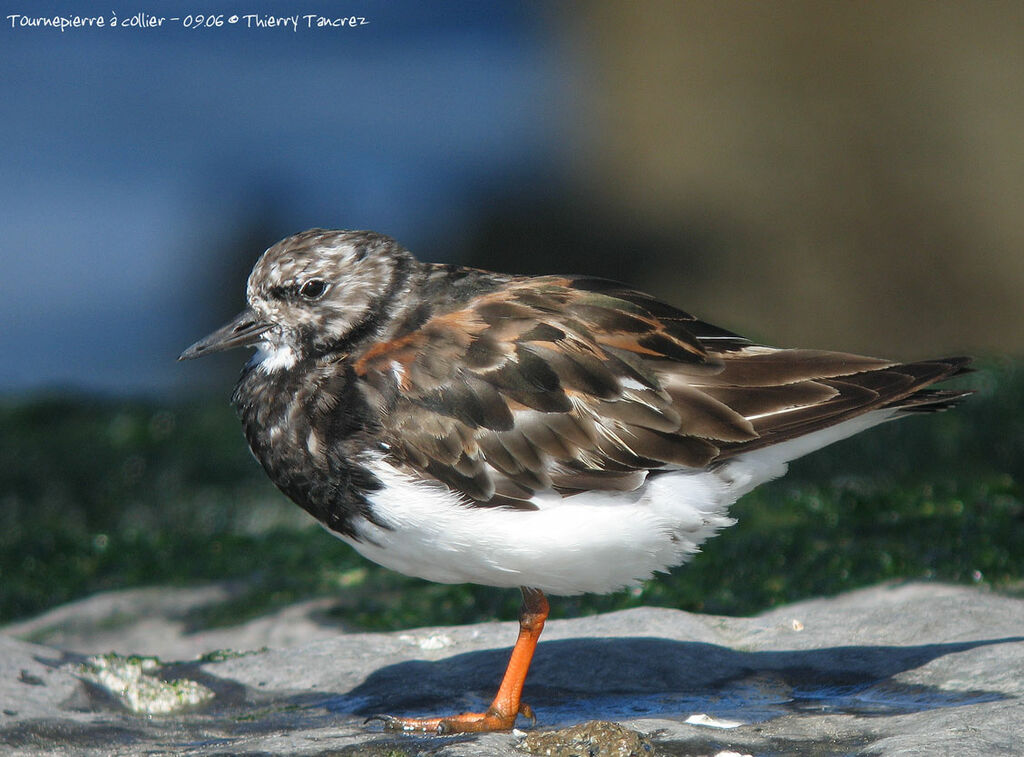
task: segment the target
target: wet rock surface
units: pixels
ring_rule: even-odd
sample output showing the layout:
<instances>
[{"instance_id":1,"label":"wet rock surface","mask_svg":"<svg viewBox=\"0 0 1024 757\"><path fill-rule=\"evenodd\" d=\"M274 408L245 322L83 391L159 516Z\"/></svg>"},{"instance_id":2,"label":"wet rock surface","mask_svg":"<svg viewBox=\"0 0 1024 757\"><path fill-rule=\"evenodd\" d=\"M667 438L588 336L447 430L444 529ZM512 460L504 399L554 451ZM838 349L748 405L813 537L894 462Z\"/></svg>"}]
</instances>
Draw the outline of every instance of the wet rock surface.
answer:
<instances>
[{"instance_id":1,"label":"wet rock surface","mask_svg":"<svg viewBox=\"0 0 1024 757\"><path fill-rule=\"evenodd\" d=\"M385 732L364 720L372 714L430 715L485 708L497 685L516 631L515 623L491 623L380 634L346 633L323 621L323 602L305 603L236 628L192 631L181 620L197 605L217 601L218 589L133 591L98 596L6 628L0 634L0 751L21 754L92 754L521 755L911 754L1014 755L1024 742L1024 602L975 589L928 584L879 587L783 607L754 618L725 618L650 607L547 624L524 694L539 720L514 733L448 737L410 736ZM138 665L140 678L155 691L208 691L211 695L157 712L135 709L138 696L115 688L135 679L97 676L95 655L113 652Z\"/></svg>"}]
</instances>

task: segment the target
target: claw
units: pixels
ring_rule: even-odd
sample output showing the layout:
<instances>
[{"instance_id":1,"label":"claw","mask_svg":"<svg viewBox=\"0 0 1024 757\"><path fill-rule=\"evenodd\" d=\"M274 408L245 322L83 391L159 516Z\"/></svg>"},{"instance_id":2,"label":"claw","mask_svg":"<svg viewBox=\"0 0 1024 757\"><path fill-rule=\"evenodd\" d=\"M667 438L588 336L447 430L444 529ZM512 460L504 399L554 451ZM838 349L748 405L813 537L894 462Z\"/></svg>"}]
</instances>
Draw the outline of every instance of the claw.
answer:
<instances>
[{"instance_id":1,"label":"claw","mask_svg":"<svg viewBox=\"0 0 1024 757\"><path fill-rule=\"evenodd\" d=\"M380 721L386 730L393 731L429 733L443 735L512 730L516 716L509 717L499 713L490 711L483 713L467 713L441 718L404 718L387 715L373 715L364 722ZM519 713L535 721L531 708L520 708Z\"/></svg>"},{"instance_id":2,"label":"claw","mask_svg":"<svg viewBox=\"0 0 1024 757\"><path fill-rule=\"evenodd\" d=\"M535 726L537 719L532 707L525 703L520 703L518 714L526 718L530 721L531 727Z\"/></svg>"},{"instance_id":3,"label":"claw","mask_svg":"<svg viewBox=\"0 0 1024 757\"><path fill-rule=\"evenodd\" d=\"M364 720L364 726L378 720L385 725L386 730L390 724L397 719L392 715L375 714L368 717Z\"/></svg>"},{"instance_id":4,"label":"claw","mask_svg":"<svg viewBox=\"0 0 1024 757\"><path fill-rule=\"evenodd\" d=\"M376 721L382 722L384 730L408 732L416 731L428 733L433 731L439 734L443 733L440 718L419 719L409 718L402 718L390 715L378 714L369 717L364 721L364 725Z\"/></svg>"}]
</instances>

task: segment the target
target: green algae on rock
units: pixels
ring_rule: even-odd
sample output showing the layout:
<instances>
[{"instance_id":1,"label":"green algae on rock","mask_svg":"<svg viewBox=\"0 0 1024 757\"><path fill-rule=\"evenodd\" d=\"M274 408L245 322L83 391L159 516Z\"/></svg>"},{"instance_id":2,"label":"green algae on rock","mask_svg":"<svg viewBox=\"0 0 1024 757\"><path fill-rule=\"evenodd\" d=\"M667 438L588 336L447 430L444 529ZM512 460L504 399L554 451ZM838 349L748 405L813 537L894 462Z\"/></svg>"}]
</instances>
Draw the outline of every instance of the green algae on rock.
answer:
<instances>
[{"instance_id":1,"label":"green algae on rock","mask_svg":"<svg viewBox=\"0 0 1024 757\"><path fill-rule=\"evenodd\" d=\"M163 680L156 676L162 666L160 660L156 657L129 655L108 654L90 656L76 671L81 677L108 691L130 711L140 714L150 715L169 714L201 705L214 697L214 692L197 682L186 679Z\"/></svg>"}]
</instances>

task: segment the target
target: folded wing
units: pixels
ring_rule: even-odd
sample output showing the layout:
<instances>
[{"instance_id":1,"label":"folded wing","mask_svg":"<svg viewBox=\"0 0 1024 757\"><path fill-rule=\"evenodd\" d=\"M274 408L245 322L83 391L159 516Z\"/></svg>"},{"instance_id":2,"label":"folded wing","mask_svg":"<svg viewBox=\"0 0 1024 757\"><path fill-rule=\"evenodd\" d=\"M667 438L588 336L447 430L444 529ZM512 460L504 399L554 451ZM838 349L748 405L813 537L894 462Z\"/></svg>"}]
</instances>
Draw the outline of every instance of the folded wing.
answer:
<instances>
[{"instance_id":1,"label":"folded wing","mask_svg":"<svg viewBox=\"0 0 1024 757\"><path fill-rule=\"evenodd\" d=\"M933 411L955 402L964 392L926 390L926 386L966 370L968 359L954 358L906 364L835 352L777 349L758 345L615 282L592 278L544 277L518 280L435 314L417 328L369 348L353 364L367 394L380 410L383 435L393 455L465 495L469 502L483 506L534 507L528 502L537 491L555 490L564 496L590 489L631 490L641 486L650 471L669 468L703 468L740 453L801 436L881 407Z\"/></svg>"}]
</instances>

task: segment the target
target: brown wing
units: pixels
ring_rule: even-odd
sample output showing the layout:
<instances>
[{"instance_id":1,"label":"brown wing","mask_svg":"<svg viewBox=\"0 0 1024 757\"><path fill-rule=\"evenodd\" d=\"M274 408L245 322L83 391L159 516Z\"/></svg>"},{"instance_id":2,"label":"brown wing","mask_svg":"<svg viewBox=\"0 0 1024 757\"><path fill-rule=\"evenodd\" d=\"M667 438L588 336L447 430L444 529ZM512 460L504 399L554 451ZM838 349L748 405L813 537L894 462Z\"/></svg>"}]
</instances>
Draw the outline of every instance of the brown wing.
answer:
<instances>
[{"instance_id":1,"label":"brown wing","mask_svg":"<svg viewBox=\"0 0 1024 757\"><path fill-rule=\"evenodd\" d=\"M668 467L702 468L731 455L813 431L874 408L902 402L928 406L951 401L953 393L919 393L920 388L960 371L967 361L956 359L906 365L839 353L761 347L641 293L601 279L544 277L518 280L428 319L420 328L369 348L353 365L382 412L383 434L395 456L482 504L521 507L536 491L551 489L567 494L590 489L635 489L651 470Z\"/></svg>"}]
</instances>

